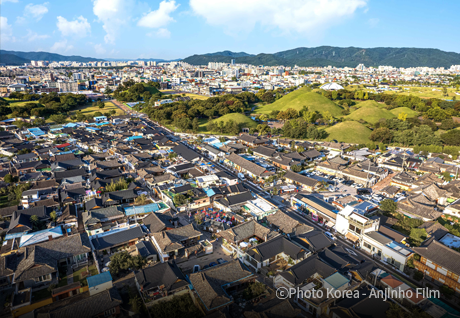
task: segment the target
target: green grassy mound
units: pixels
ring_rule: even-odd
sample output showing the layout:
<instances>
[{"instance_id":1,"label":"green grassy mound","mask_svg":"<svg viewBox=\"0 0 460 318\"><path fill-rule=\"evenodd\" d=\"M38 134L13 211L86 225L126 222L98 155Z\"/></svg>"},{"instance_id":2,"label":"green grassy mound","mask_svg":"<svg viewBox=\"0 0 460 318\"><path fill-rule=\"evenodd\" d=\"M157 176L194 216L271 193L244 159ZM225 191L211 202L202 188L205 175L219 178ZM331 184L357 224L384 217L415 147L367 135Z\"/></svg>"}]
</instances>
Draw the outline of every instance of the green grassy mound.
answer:
<instances>
[{"instance_id":1,"label":"green grassy mound","mask_svg":"<svg viewBox=\"0 0 460 318\"><path fill-rule=\"evenodd\" d=\"M393 109L389 111L396 116L403 112L406 113L408 118L413 117L414 117L418 116L418 112L415 111L407 107L399 107Z\"/></svg>"},{"instance_id":2,"label":"green grassy mound","mask_svg":"<svg viewBox=\"0 0 460 318\"><path fill-rule=\"evenodd\" d=\"M285 96L271 104L265 105L260 107L255 110L255 113L268 114L273 111L283 111L289 108L292 108L299 111L305 106L309 107L309 109L313 111L317 111L321 113L328 111L334 116L337 117L341 116L342 108L333 102L321 95L317 93L311 91L307 88L301 88Z\"/></svg>"},{"instance_id":3,"label":"green grassy mound","mask_svg":"<svg viewBox=\"0 0 460 318\"><path fill-rule=\"evenodd\" d=\"M241 113L231 113L220 117L212 120L212 121L216 123L216 124L222 121L226 123L231 120L238 123L239 124L241 124L242 128L254 128L258 125L255 121ZM205 121L200 124L200 130L202 129L207 132L207 126L209 122L210 121Z\"/></svg>"},{"instance_id":4,"label":"green grassy mound","mask_svg":"<svg viewBox=\"0 0 460 318\"><path fill-rule=\"evenodd\" d=\"M381 118L388 119L395 118L396 116L388 110L384 109L375 106L369 105L371 106L363 106L352 112L350 115L349 115L345 117L356 121L363 120L370 123L374 123L378 122Z\"/></svg>"},{"instance_id":5,"label":"green grassy mound","mask_svg":"<svg viewBox=\"0 0 460 318\"><path fill-rule=\"evenodd\" d=\"M323 140L327 141L336 140L339 142L351 143L362 144L370 142L369 137L371 133L371 130L362 124L358 122L354 121L346 121L337 124L331 127L326 128L325 130L329 135Z\"/></svg>"}]
</instances>

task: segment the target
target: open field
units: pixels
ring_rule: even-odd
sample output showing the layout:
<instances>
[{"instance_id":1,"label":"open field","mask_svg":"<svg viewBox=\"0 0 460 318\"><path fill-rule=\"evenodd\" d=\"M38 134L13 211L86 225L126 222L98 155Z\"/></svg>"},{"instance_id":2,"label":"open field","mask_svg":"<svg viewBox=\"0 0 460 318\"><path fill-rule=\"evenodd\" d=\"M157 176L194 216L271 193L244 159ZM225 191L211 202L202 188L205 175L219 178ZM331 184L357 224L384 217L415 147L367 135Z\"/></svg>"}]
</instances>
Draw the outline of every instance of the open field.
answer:
<instances>
[{"instance_id":1,"label":"open field","mask_svg":"<svg viewBox=\"0 0 460 318\"><path fill-rule=\"evenodd\" d=\"M457 100L460 100L460 90L453 88L447 88L447 92L448 96L444 96L443 92L441 87L431 87L397 86L402 90L396 91L388 91L383 93L388 94L397 94L418 96L418 97L427 99L434 98L442 99L447 100L451 100L455 96ZM361 90L372 93L376 91L372 90L363 88L363 85L350 85L344 88L351 91Z\"/></svg>"},{"instance_id":2,"label":"open field","mask_svg":"<svg viewBox=\"0 0 460 318\"><path fill-rule=\"evenodd\" d=\"M5 100L6 100L10 103L10 107L19 106L24 106L26 104L31 103L36 104L39 102L37 101L26 101L16 100L12 100L8 98L5 98Z\"/></svg>"},{"instance_id":3,"label":"open field","mask_svg":"<svg viewBox=\"0 0 460 318\"><path fill-rule=\"evenodd\" d=\"M325 129L329 136L324 139L326 141L337 140L338 142L342 142L362 144L370 142L369 137L372 131L362 124L358 122L354 121L346 121L337 124L331 127Z\"/></svg>"},{"instance_id":4,"label":"open field","mask_svg":"<svg viewBox=\"0 0 460 318\"><path fill-rule=\"evenodd\" d=\"M335 117L341 116L342 108L333 102L321 95L317 93L311 91L307 88L302 88L288 94L284 96L280 99L271 104L265 105L255 109L255 113L268 114L273 111L283 111L289 108L292 108L299 111L304 107L302 106L306 106L312 111L317 111L321 113L328 111Z\"/></svg>"},{"instance_id":5,"label":"open field","mask_svg":"<svg viewBox=\"0 0 460 318\"><path fill-rule=\"evenodd\" d=\"M397 117L394 114L387 110L382 108L371 105L369 106L363 106L352 112L350 115L349 115L345 117L356 121L363 120L370 123L375 123L379 121L381 118L389 119Z\"/></svg>"},{"instance_id":6,"label":"open field","mask_svg":"<svg viewBox=\"0 0 460 318\"><path fill-rule=\"evenodd\" d=\"M81 111L85 116L94 114L96 112L100 112L102 113L109 112L114 109L117 113L117 115L123 115L124 113L121 109L116 106L111 102L105 102L105 106L102 110L97 106L92 106L92 104L89 104L81 106L70 112L73 116L78 110L82 110Z\"/></svg>"}]
</instances>

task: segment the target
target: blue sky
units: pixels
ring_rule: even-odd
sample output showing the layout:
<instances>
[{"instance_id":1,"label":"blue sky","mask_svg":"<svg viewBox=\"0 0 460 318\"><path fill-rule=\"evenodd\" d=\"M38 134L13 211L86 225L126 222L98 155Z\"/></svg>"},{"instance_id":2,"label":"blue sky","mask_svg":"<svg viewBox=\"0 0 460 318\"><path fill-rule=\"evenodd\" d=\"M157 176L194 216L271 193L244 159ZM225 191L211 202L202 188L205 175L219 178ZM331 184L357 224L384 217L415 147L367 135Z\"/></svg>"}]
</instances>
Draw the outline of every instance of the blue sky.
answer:
<instances>
[{"instance_id":1,"label":"blue sky","mask_svg":"<svg viewBox=\"0 0 460 318\"><path fill-rule=\"evenodd\" d=\"M250 53L272 53L298 47L311 47L320 45L370 47L420 47L437 48L448 51L460 52L460 43L458 39L460 28L457 21L460 4L459 0L443 0L441 5L438 1L422 0L259 0L165 0L161 1L123 0L0 0L0 32L1 48L7 50L30 51L45 51L68 55L76 55L105 58L157 58L172 59L186 57L190 55L224 50L243 51Z\"/></svg>"}]
</instances>

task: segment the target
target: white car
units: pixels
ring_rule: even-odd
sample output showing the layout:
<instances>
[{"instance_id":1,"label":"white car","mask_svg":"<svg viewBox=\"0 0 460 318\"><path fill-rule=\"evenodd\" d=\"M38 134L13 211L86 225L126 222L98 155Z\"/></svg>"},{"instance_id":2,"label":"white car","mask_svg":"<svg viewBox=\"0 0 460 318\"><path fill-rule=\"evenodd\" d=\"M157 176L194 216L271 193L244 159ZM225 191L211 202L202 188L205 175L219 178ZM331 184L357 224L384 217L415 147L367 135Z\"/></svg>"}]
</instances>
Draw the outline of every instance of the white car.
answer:
<instances>
[{"instance_id":1,"label":"white car","mask_svg":"<svg viewBox=\"0 0 460 318\"><path fill-rule=\"evenodd\" d=\"M332 233L328 232L324 232L324 233L329 239L334 240L336 239L334 235Z\"/></svg>"}]
</instances>

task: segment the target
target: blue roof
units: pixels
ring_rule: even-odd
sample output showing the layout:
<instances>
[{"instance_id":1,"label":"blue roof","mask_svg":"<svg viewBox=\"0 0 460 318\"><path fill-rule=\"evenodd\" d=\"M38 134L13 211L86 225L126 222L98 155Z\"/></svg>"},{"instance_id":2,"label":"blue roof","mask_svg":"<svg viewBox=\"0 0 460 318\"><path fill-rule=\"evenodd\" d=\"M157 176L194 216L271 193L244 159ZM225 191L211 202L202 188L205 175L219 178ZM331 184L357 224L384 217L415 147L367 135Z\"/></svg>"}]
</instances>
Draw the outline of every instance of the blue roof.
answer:
<instances>
[{"instance_id":1,"label":"blue roof","mask_svg":"<svg viewBox=\"0 0 460 318\"><path fill-rule=\"evenodd\" d=\"M95 119L106 119L106 116L97 116L95 117L93 118Z\"/></svg>"},{"instance_id":2,"label":"blue roof","mask_svg":"<svg viewBox=\"0 0 460 318\"><path fill-rule=\"evenodd\" d=\"M88 288L91 288L102 284L107 282L112 281L112 277L109 271L108 271L100 274L88 277L87 276Z\"/></svg>"},{"instance_id":3,"label":"blue roof","mask_svg":"<svg viewBox=\"0 0 460 318\"><path fill-rule=\"evenodd\" d=\"M215 193L212 189L213 188L208 188L210 189L204 189L204 192L205 190L207 196L210 197L216 194Z\"/></svg>"},{"instance_id":4,"label":"blue roof","mask_svg":"<svg viewBox=\"0 0 460 318\"><path fill-rule=\"evenodd\" d=\"M137 214L141 214L159 211L161 209L157 203L153 203L142 206L137 206L125 207L124 210L126 215L128 216Z\"/></svg>"},{"instance_id":5,"label":"blue roof","mask_svg":"<svg viewBox=\"0 0 460 318\"><path fill-rule=\"evenodd\" d=\"M49 239L47 238L53 233L63 236L62 227L60 226L57 227L43 230L27 234L22 235L25 237L29 236L26 241L20 242L19 246L21 247L25 245L35 244Z\"/></svg>"},{"instance_id":6,"label":"blue roof","mask_svg":"<svg viewBox=\"0 0 460 318\"><path fill-rule=\"evenodd\" d=\"M28 131L34 135L38 136L46 134L39 128L28 128Z\"/></svg>"},{"instance_id":7,"label":"blue roof","mask_svg":"<svg viewBox=\"0 0 460 318\"><path fill-rule=\"evenodd\" d=\"M143 136L137 135L136 136L132 136L125 139L128 141L136 139L143 138Z\"/></svg>"},{"instance_id":8,"label":"blue roof","mask_svg":"<svg viewBox=\"0 0 460 318\"><path fill-rule=\"evenodd\" d=\"M336 289L337 289L349 282L349 281L350 280L339 273L337 272L324 279L324 281L325 281L330 284L330 285Z\"/></svg>"}]
</instances>

